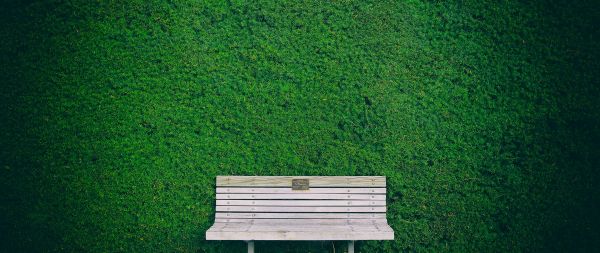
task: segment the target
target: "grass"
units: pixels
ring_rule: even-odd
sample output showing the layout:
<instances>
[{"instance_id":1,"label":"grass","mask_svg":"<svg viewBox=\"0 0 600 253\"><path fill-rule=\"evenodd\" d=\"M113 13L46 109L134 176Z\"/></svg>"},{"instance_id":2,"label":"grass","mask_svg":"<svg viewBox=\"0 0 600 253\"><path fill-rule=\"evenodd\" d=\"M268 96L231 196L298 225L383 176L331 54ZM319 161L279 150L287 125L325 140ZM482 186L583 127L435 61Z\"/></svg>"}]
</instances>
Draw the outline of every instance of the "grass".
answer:
<instances>
[{"instance_id":1,"label":"grass","mask_svg":"<svg viewBox=\"0 0 600 253\"><path fill-rule=\"evenodd\" d=\"M10 1L1 6L0 85L0 252L244 252L244 242L205 242L204 233L214 221L215 175L386 175L388 180L388 220L396 235L395 241L362 241L357 243L357 252L585 252L600 247L598 207L600 192L598 185L600 135L598 5L592 1L259 1ZM258 242L259 252L330 252L344 248L340 242Z\"/></svg>"}]
</instances>

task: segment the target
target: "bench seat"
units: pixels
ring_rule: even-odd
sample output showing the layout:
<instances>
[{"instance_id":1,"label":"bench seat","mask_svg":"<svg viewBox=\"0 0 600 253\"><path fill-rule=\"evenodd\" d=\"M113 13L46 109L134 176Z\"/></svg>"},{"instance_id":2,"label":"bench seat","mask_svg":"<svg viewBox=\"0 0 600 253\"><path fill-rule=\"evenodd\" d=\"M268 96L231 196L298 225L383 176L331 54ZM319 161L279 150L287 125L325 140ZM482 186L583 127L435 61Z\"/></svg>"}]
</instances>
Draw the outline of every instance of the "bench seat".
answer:
<instances>
[{"instance_id":1,"label":"bench seat","mask_svg":"<svg viewBox=\"0 0 600 253\"><path fill-rule=\"evenodd\" d=\"M346 220L342 219L336 220L303 219L280 219L276 220L254 219L241 221L232 221L216 222L206 233L207 240L242 240L246 241L259 240L307 240L311 241L324 240L392 240L394 236L392 228L384 221L378 220Z\"/></svg>"}]
</instances>

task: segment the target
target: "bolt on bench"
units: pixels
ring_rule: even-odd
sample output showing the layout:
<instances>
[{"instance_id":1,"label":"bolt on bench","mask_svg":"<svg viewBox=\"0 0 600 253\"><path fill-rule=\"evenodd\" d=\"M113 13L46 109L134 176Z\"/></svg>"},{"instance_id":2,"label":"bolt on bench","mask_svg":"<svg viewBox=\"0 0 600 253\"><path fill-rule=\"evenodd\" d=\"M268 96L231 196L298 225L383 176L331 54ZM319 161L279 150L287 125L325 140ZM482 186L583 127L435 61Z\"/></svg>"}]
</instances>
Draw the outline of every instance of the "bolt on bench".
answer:
<instances>
[{"instance_id":1,"label":"bolt on bench","mask_svg":"<svg viewBox=\"0 0 600 253\"><path fill-rule=\"evenodd\" d=\"M206 231L206 240L242 240L248 242L248 253L254 253L254 240L309 240L313 241L334 240L348 240L348 252L354 253L354 240L394 240L394 233L386 219L386 178L382 176L235 176L217 176L215 224Z\"/></svg>"}]
</instances>

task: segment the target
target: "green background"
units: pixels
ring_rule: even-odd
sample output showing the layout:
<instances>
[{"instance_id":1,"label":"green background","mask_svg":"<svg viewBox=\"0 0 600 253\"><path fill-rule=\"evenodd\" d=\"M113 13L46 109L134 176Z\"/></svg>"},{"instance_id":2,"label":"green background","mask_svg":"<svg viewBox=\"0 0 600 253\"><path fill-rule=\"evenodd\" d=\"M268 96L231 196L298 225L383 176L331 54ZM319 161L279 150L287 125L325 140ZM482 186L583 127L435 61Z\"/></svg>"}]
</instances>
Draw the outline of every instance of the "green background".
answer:
<instances>
[{"instance_id":1,"label":"green background","mask_svg":"<svg viewBox=\"0 0 600 253\"><path fill-rule=\"evenodd\" d=\"M357 242L357 252L566 252L596 250L600 247L598 170L600 166L599 40L600 6L596 1L237 1L2 1L0 20L0 191L0 251L13 252L245 252L244 242L204 241L204 234L214 220L215 175L387 175L388 222L395 230L396 240ZM333 252L343 252L343 243L319 242L258 242L257 252Z\"/></svg>"}]
</instances>

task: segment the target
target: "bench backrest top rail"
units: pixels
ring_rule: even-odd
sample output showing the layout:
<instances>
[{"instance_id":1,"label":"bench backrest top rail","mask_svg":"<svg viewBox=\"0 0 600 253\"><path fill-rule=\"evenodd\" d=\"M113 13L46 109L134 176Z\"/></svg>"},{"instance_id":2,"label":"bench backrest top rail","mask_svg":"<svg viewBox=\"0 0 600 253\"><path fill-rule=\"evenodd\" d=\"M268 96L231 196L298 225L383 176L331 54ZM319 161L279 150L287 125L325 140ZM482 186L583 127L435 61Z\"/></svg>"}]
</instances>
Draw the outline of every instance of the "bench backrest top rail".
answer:
<instances>
[{"instance_id":1,"label":"bench backrest top rail","mask_svg":"<svg viewBox=\"0 0 600 253\"><path fill-rule=\"evenodd\" d=\"M292 179L308 179L310 183L310 188L319 187L386 187L386 178L383 176L217 176L217 187L290 187Z\"/></svg>"}]
</instances>

